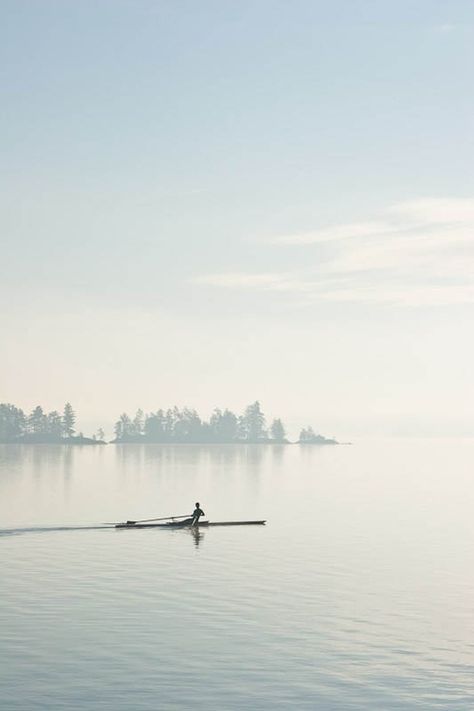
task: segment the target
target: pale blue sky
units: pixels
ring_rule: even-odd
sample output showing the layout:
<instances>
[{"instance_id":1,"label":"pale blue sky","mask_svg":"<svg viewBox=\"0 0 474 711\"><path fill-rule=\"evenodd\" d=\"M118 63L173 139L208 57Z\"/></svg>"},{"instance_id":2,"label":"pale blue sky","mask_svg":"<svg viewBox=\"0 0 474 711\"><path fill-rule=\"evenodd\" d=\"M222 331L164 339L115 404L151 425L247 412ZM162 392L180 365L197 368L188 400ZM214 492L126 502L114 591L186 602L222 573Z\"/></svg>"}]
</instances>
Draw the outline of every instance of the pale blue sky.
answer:
<instances>
[{"instance_id":1,"label":"pale blue sky","mask_svg":"<svg viewBox=\"0 0 474 711\"><path fill-rule=\"evenodd\" d=\"M472 334L474 253L473 116L474 2L281 2L153 2L135 1L27 2L0 2L2 180L1 245L1 313L0 398L29 408L40 402L53 409L69 398L81 413L84 427L111 423L121 410L188 404L207 414L217 404L239 409L258 396L269 415L283 414L293 429L308 422L330 434L472 432L474 420L472 365L474 347Z\"/></svg>"}]
</instances>

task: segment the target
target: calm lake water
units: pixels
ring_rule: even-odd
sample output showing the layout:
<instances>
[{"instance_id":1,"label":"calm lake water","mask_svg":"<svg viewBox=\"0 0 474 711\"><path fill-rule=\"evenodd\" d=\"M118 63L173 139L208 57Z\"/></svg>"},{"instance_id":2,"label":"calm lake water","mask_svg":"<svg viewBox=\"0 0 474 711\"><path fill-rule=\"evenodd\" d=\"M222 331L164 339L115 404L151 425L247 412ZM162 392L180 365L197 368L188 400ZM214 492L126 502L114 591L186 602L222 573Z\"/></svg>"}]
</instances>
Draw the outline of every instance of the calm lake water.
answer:
<instances>
[{"instance_id":1,"label":"calm lake water","mask_svg":"<svg viewBox=\"0 0 474 711\"><path fill-rule=\"evenodd\" d=\"M181 709L231 710L316 709L323 711L436 709L461 711L474 709L474 441L390 441L365 441L339 447L109 445L105 447L0 446L0 706L7 711L82 710L147 711ZM123 519L187 513L198 499L210 520L266 518L266 527L216 528L200 532L156 530L74 529Z\"/></svg>"}]
</instances>

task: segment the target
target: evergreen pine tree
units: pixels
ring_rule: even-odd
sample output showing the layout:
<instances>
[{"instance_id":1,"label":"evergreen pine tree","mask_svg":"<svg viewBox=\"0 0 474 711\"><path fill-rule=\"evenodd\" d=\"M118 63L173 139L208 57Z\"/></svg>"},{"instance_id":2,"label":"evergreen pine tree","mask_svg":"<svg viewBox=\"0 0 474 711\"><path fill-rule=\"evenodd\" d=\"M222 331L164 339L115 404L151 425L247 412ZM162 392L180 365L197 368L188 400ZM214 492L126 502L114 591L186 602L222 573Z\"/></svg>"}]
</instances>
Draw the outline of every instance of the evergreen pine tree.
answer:
<instances>
[{"instance_id":1,"label":"evergreen pine tree","mask_svg":"<svg viewBox=\"0 0 474 711\"><path fill-rule=\"evenodd\" d=\"M64 407L62 422L63 422L63 431L65 436L69 438L74 436L74 427L76 416L74 411L69 401Z\"/></svg>"}]
</instances>

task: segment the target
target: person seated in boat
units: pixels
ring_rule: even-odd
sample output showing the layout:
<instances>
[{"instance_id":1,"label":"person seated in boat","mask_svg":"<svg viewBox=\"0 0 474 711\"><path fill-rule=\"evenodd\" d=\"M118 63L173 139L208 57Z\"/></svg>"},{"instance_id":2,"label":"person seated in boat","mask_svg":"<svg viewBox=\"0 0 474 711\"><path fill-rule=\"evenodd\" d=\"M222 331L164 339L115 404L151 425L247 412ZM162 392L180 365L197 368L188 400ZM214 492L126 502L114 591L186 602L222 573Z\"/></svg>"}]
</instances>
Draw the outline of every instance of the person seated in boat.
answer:
<instances>
[{"instance_id":1,"label":"person seated in boat","mask_svg":"<svg viewBox=\"0 0 474 711\"><path fill-rule=\"evenodd\" d=\"M205 515L203 510L200 507L199 501L195 503L195 508L192 514L191 521L191 526L195 526L199 524L199 519L200 517Z\"/></svg>"}]
</instances>

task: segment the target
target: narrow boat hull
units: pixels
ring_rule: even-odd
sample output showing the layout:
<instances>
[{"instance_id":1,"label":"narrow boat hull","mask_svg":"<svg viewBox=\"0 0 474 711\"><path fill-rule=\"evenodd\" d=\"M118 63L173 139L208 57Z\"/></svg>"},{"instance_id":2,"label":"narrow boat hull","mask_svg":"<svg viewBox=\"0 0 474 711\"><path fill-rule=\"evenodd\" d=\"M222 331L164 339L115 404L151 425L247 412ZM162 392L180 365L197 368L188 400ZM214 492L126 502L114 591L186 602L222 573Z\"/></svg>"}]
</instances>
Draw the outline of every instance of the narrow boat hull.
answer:
<instances>
[{"instance_id":1,"label":"narrow boat hull","mask_svg":"<svg viewBox=\"0 0 474 711\"><path fill-rule=\"evenodd\" d=\"M252 521L227 521L219 522L201 521L197 526L192 527L190 523L173 522L167 523L137 523L133 524L123 523L116 524L114 528L127 529L160 528L172 529L195 528L221 526L232 526L255 525L264 525L266 520L254 520Z\"/></svg>"}]
</instances>

